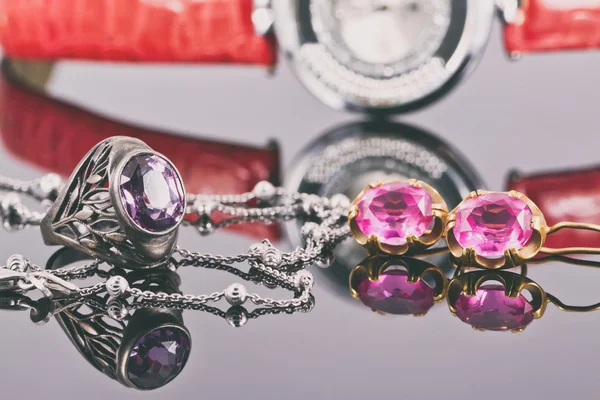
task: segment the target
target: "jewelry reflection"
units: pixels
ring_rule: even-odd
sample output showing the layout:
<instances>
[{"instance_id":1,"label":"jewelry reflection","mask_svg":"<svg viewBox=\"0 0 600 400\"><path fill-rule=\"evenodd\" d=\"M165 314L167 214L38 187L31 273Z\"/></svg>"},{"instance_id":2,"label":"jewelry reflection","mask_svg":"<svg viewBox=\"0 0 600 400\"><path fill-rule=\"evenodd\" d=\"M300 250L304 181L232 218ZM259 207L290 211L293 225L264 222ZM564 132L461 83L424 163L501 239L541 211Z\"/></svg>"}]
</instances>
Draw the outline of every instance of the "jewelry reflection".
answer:
<instances>
[{"instance_id":1,"label":"jewelry reflection","mask_svg":"<svg viewBox=\"0 0 600 400\"><path fill-rule=\"evenodd\" d=\"M241 284L232 284L224 293L217 292L208 297L183 295L179 289L181 281L176 269L183 267L203 267L221 270L244 280L273 289L282 288L301 296L301 290L290 281L283 283L275 279L271 279L255 267L246 272L230 266L213 264L204 265L198 260L173 261L168 268L126 271L121 269L102 270L78 264L89 259L88 255L63 247L48 260L45 270L40 270L40 280L48 277L41 272L65 270L67 266L73 274L65 278L65 284L70 280L88 280L98 278L109 279L110 284L93 284L88 295L61 294L57 292L52 298L46 296L36 300L24 295L26 290L0 291L0 310L10 310L29 311L32 322L39 324L47 323L54 317L80 354L96 369L127 387L143 390L150 390L162 387L173 381L185 369L192 347L191 336L183 321L182 310L192 310L204 312L223 318L231 327L242 327L249 321L266 315L289 314L312 311L314 299L310 294L307 302L269 299L248 292ZM225 299L230 308L224 310L207 304L213 300L215 304L219 299ZM124 297L119 295L124 287L139 295L131 297ZM243 305L246 299L258 306L249 312ZM4 285L10 282L2 280L0 288L4 289Z\"/></svg>"},{"instance_id":2,"label":"jewelry reflection","mask_svg":"<svg viewBox=\"0 0 600 400\"><path fill-rule=\"evenodd\" d=\"M451 281L448 290L448 302L451 313L478 330L504 331L521 332L535 319L541 318L546 308L547 300L544 290L536 283L525 276L506 271L476 271L460 275ZM529 300L524 291L529 293Z\"/></svg>"},{"instance_id":3,"label":"jewelry reflection","mask_svg":"<svg viewBox=\"0 0 600 400\"><path fill-rule=\"evenodd\" d=\"M404 124L376 121L368 121L349 124L334 128L319 137L303 150L292 164L286 186L291 190L331 197L334 193L341 193L351 199L356 197L368 184L379 181L384 182L417 180L434 188L450 207L454 207L471 191L484 186L476 171L465 158L448 144L437 137L417 127ZM351 238L340 243L335 250L335 260L331 268L317 269L323 283L327 283L341 298L348 298L348 277L352 269L367 256L367 252ZM290 223L286 227L293 246L302 244L299 224ZM453 269L445 256L432 257L427 259L445 271Z\"/></svg>"},{"instance_id":4,"label":"jewelry reflection","mask_svg":"<svg viewBox=\"0 0 600 400\"><path fill-rule=\"evenodd\" d=\"M308 271L300 270L290 274L282 270L264 269L260 264L250 261L248 272L221 261L199 257L185 257L178 260L171 258L168 263L154 270L134 270L126 274L119 268L106 270L99 268L102 264L96 261L79 264L90 256L66 247L55 253L48 261L46 272L61 273L65 280L77 280L97 276L106 282L82 288L61 297L80 299L84 301L91 297L103 300L106 310L113 319L122 320L135 310L149 308L157 308L204 311L225 319L232 327L241 327L250 319L255 319L263 315L311 311L314 304L314 298L311 292L313 284L312 276ZM165 271L176 271L184 267L189 267L218 270L252 283L256 285L263 285L269 289L283 289L292 293L294 298L282 300L272 299L247 290L245 286L239 283L233 283L224 290L214 292L209 295L182 295L179 291L171 290L171 293L160 289L157 293L137 288L130 283L133 278L143 280L147 284L145 276L158 276ZM229 307L226 311L221 310L217 305L224 300ZM248 312L242 305L253 304L257 307ZM179 281L179 276L175 274L173 278Z\"/></svg>"},{"instance_id":5,"label":"jewelry reflection","mask_svg":"<svg viewBox=\"0 0 600 400\"><path fill-rule=\"evenodd\" d=\"M387 314L423 316L437 303L444 299L448 282L444 273L437 267L425 261L413 258L376 255L368 258L354 268L350 274L349 280L352 297L361 301L375 312L383 315Z\"/></svg>"},{"instance_id":6,"label":"jewelry reflection","mask_svg":"<svg viewBox=\"0 0 600 400\"><path fill-rule=\"evenodd\" d=\"M231 326L235 328L243 327L249 321L266 315L291 314L302 312L306 313L312 311L315 304L314 296L310 293L306 301L298 301L304 294L298 282L291 283L282 279L278 280L266 275L258 268L252 267L246 272L226 264L204 263L200 260L188 259L183 259L173 264L175 268L188 267L200 267L219 270L229 273L244 280L270 289L281 288L293 292L295 298L291 300L276 300L268 298L262 298L256 295L247 293L245 287L239 284L233 284L228 287L224 296L230 307L225 311L203 303L188 302L185 298L178 302L171 301L166 304L170 307L203 311L222 318ZM250 311L243 305L248 301L258 306ZM141 304L152 304L156 306L166 306L160 302L145 301ZM296 275L299 280L307 278L300 270ZM282 277L283 273L278 275Z\"/></svg>"},{"instance_id":7,"label":"jewelry reflection","mask_svg":"<svg viewBox=\"0 0 600 400\"><path fill-rule=\"evenodd\" d=\"M575 306L567 305L551 294L545 291L538 283L527 277L527 269L524 265L521 274L509 271L490 271L482 270L467 272L461 272L448 284L447 300L451 314L480 331L501 331L522 332L533 321L542 317L546 310L548 303L553 303L559 310L574 312L588 312L600 309L600 303L584 306ZM570 259L566 257L551 256L534 261L538 263L554 261L590 267L600 267L600 263L594 261Z\"/></svg>"},{"instance_id":8,"label":"jewelry reflection","mask_svg":"<svg viewBox=\"0 0 600 400\"><path fill-rule=\"evenodd\" d=\"M53 315L65 333L84 358L97 369L125 386L142 390L152 390L166 385L177 377L185 367L191 351L191 335L183 323L182 312L177 309L137 306L129 310L128 305L110 301L107 306L106 294L98 294L83 300L70 298L57 299L46 309L47 315L36 314L37 320L47 320ZM179 293L180 279L178 274L168 269L158 269L150 271L135 271L127 273L120 270L110 272L123 276L132 288L150 292L170 294ZM57 252L49 261L49 267L59 268L79 257L78 253L69 250Z\"/></svg>"}]
</instances>

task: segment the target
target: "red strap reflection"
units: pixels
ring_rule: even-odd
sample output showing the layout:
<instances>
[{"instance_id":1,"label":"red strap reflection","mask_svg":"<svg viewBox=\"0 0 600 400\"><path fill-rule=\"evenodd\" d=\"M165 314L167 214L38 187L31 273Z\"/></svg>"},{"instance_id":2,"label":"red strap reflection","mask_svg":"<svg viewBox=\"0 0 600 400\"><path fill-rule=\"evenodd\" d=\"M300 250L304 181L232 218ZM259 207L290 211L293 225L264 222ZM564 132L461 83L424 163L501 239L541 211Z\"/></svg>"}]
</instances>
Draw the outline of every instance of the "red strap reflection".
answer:
<instances>
[{"instance_id":1,"label":"red strap reflection","mask_svg":"<svg viewBox=\"0 0 600 400\"><path fill-rule=\"evenodd\" d=\"M58 173L65 177L69 176L83 156L99 141L112 136L129 136L139 138L172 160L180 172L188 192L210 194L235 194L250 191L258 181L266 180L279 184L279 151L276 145L261 148L197 138L186 138L163 132L150 130L115 122L64 103L53 100L15 85L2 76L0 80L0 135L8 151L17 157L44 170ZM278 225L257 224L232 225L229 229L259 238L279 239L281 235ZM217 221L223 217L215 216Z\"/></svg>"},{"instance_id":2,"label":"red strap reflection","mask_svg":"<svg viewBox=\"0 0 600 400\"><path fill-rule=\"evenodd\" d=\"M525 194L538 205L544 214L548 224L553 225L562 221L600 224L600 166L586 169L536 174L527 176L514 176L509 179L508 188ZM549 235L545 245L552 248L567 247L600 247L600 233L575 229L566 229Z\"/></svg>"}]
</instances>

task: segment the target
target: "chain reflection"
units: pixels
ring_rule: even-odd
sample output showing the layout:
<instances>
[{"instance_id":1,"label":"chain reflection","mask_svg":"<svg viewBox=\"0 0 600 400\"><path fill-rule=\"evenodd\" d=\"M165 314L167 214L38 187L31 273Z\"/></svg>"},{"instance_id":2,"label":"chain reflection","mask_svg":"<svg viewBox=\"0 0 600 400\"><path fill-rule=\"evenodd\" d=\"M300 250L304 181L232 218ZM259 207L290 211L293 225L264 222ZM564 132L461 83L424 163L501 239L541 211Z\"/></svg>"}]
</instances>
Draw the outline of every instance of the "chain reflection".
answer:
<instances>
[{"instance_id":1,"label":"chain reflection","mask_svg":"<svg viewBox=\"0 0 600 400\"><path fill-rule=\"evenodd\" d=\"M227 308L220 308L218 301L210 304L199 296L183 296L180 289L181 280L178 272L180 268L201 267L219 270L251 283L271 289L283 289L297 293L297 288L274 281L254 267L246 271L227 265L206 265L197 260L172 261L167 267L150 270L97 269L82 268L80 273L65 277L65 282L76 280L94 283L98 278L103 280L111 276L119 276L126 280L131 289L143 294L139 297L117 298L111 296L110 288L104 287L85 297L53 293L52 297L33 298L25 295L26 291L0 291L0 311L29 311L31 321L39 325L55 319L71 342L87 362L108 377L127 387L142 390L153 390L169 384L184 370L192 348L192 335L184 323L183 310L201 311L221 318L233 327L243 327L249 321L268 315L303 313L310 312L315 304L314 296L310 295L309 301L298 305L294 302L278 302L264 297L259 300L269 303L261 306L259 301L252 310L226 299ZM46 270L54 270L77 265L87 260L87 256L67 248L58 251L47 261Z\"/></svg>"}]
</instances>

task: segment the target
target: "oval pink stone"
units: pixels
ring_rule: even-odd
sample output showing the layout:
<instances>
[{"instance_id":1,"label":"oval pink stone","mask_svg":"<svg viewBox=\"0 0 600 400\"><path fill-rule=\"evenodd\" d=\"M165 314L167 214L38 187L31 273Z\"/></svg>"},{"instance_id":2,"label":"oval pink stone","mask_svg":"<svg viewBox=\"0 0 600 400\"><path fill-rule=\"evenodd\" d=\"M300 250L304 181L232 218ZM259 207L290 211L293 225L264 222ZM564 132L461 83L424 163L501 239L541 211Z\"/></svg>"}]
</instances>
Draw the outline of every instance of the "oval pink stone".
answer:
<instances>
[{"instance_id":1,"label":"oval pink stone","mask_svg":"<svg viewBox=\"0 0 600 400\"><path fill-rule=\"evenodd\" d=\"M392 270L381 273L378 280L372 281L367 277L357 285L357 291L362 302L370 308L384 313L401 315L420 314L427 312L434 305L434 289L422 280L413 283L408 281L408 275L406 271L402 270Z\"/></svg>"},{"instance_id":2,"label":"oval pink stone","mask_svg":"<svg viewBox=\"0 0 600 400\"><path fill-rule=\"evenodd\" d=\"M420 237L431 225L433 221L432 208L432 198L425 189L413 186L406 182L390 182L368 189L357 204L358 208L358 213L355 220L359 228L366 236L375 235L381 243L392 245L404 245L407 241L407 237L412 236Z\"/></svg>"},{"instance_id":3,"label":"oval pink stone","mask_svg":"<svg viewBox=\"0 0 600 400\"><path fill-rule=\"evenodd\" d=\"M467 323L477 328L493 331L505 331L525 328L533 319L533 308L527 299L521 293L515 298L511 298L505 295L505 288L501 285L497 284L483 287L478 289L475 296L468 296L463 293L459 297L454 305L458 318Z\"/></svg>"},{"instance_id":4,"label":"oval pink stone","mask_svg":"<svg viewBox=\"0 0 600 400\"><path fill-rule=\"evenodd\" d=\"M456 224L453 230L457 242L464 248L473 248L478 255L491 259L503 258L506 249L520 249L528 242L533 233L532 224L533 213L530 208L523 200L515 198L505 193L490 193L469 199L462 203L456 213Z\"/></svg>"}]
</instances>

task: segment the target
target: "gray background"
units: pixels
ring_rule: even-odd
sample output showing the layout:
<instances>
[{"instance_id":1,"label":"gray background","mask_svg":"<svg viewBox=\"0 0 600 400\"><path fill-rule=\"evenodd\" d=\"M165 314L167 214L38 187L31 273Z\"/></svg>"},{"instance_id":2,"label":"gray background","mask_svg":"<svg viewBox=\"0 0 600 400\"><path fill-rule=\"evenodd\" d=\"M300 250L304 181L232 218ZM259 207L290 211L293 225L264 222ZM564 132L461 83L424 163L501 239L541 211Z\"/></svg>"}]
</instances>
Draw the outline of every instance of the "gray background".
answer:
<instances>
[{"instance_id":1,"label":"gray background","mask_svg":"<svg viewBox=\"0 0 600 400\"><path fill-rule=\"evenodd\" d=\"M150 394L126 389L97 372L80 357L54 321L42 327L33 326L25 313L2 313L0 382L4 398L57 398L74 399L133 398L278 399L387 398L426 399L435 398L460 399L481 396L491 400L509 397L596 399L597 395L600 313L566 314L550 306L545 316L521 334L479 333L450 315L444 302L423 318L381 316L327 291L326 285L316 285L317 306L312 313L258 319L242 329L232 329L222 320L206 314L187 312L185 318L195 344L188 366L173 383ZM498 27L492 36L483 61L473 75L452 94L430 108L401 118L442 136L469 157L491 188L501 189L508 169L514 168L529 171L596 164L599 144L597 129L600 56L595 52L526 57L518 63L510 62L504 54ZM274 137L281 142L286 167L302 146L333 126L358 120L359 116L330 110L309 96L282 61L273 80L261 69L230 67L131 67L84 64L62 67L52 84L55 92L111 116L149 126L259 145ZM550 264L533 270L529 276L565 301L580 304L599 301L600 271ZM0 260L13 253L21 253L42 264L54 250L43 246L39 232L1 233ZM186 229L180 243L187 248L218 253L244 252L251 240L224 232L205 239ZM194 270L185 272L183 291L197 293L217 290L233 280L224 274ZM0 158L1 174L33 179L41 172L4 154Z\"/></svg>"}]
</instances>

